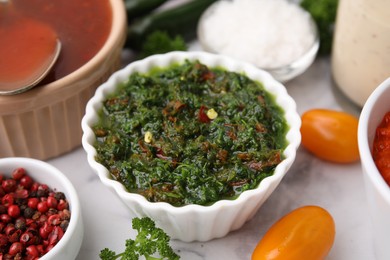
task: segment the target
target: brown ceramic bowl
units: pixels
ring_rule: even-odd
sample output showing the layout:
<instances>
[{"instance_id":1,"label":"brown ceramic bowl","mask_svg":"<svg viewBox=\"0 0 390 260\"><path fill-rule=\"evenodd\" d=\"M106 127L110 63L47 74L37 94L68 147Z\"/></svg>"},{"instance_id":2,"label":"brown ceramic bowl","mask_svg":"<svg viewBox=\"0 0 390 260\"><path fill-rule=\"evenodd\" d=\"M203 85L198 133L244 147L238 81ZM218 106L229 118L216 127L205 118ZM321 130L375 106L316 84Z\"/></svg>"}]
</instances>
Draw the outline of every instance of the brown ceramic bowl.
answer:
<instances>
[{"instance_id":1,"label":"brown ceramic bowl","mask_svg":"<svg viewBox=\"0 0 390 260\"><path fill-rule=\"evenodd\" d=\"M121 52L126 36L126 14L123 0L109 0L112 8L112 24L110 33L104 45L94 57L80 68L65 77L43 86L38 87L21 94L10 96L0 96L0 157L29 157L44 160L67 152L81 145L81 120L84 114L87 101L92 97L96 89L101 83L106 81L113 72L120 68L121 58Z\"/></svg>"}]
</instances>

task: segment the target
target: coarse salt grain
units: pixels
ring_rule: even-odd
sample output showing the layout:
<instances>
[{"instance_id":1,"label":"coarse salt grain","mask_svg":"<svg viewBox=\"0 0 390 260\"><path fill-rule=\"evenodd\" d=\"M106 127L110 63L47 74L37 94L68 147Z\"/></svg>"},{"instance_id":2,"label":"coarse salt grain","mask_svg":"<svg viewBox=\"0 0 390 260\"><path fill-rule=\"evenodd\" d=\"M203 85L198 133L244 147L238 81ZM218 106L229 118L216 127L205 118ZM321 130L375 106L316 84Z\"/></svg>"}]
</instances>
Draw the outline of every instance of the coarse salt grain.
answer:
<instances>
[{"instance_id":1,"label":"coarse salt grain","mask_svg":"<svg viewBox=\"0 0 390 260\"><path fill-rule=\"evenodd\" d=\"M203 45L206 50L223 54L252 63L261 68L277 68L288 64L296 60L309 50L315 41L310 15L296 4L283 0L240 0L226 1L222 0L216 4L212 10L203 17L199 29L200 37Z\"/></svg>"}]
</instances>

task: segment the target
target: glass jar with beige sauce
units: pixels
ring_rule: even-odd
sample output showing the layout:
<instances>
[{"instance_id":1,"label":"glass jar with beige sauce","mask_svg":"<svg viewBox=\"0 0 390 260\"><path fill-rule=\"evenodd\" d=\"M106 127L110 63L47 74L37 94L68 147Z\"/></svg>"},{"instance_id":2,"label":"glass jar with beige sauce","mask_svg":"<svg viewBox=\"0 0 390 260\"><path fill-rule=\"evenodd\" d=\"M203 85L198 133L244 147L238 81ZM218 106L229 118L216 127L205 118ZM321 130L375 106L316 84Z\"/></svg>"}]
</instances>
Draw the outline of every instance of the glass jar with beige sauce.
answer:
<instances>
[{"instance_id":1,"label":"glass jar with beige sauce","mask_svg":"<svg viewBox=\"0 0 390 260\"><path fill-rule=\"evenodd\" d=\"M333 78L338 86L346 96L359 106L363 106L368 97L377 86L383 81L390 76L390 0L339 0L331 62Z\"/></svg>"}]
</instances>

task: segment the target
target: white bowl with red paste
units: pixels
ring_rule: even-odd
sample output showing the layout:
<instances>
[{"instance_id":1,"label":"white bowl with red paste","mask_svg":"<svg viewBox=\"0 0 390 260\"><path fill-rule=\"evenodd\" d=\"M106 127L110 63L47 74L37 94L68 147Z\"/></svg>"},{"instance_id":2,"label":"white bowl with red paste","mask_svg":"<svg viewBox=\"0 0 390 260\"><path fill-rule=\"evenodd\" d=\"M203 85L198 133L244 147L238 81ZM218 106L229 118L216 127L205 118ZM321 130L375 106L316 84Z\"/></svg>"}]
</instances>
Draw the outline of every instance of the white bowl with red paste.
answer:
<instances>
[{"instance_id":1,"label":"white bowl with red paste","mask_svg":"<svg viewBox=\"0 0 390 260\"><path fill-rule=\"evenodd\" d=\"M63 193L64 197L57 200L56 206L50 206L60 209L60 203L67 202L69 211L66 218L62 214L60 218L69 220L64 226L60 226L66 231L62 234L58 235L57 239L62 236L49 251L44 253L39 259L54 259L59 260L76 259L83 240L84 230L79 199L76 191L69 179L63 173L53 166L45 162L35 159L20 157L0 158L0 172L4 179L12 179L13 173L15 169L23 168L28 176L35 182L40 184L47 185L47 188L54 193ZM44 240L50 241L50 234L45 238L40 237L43 239L38 245L47 242L41 242ZM50 216L49 210L41 214ZM31 194L32 188L24 188ZM17 184L26 183L20 179ZM36 207L35 212L43 209ZM20 214L24 217L25 209ZM57 210L53 214L59 213L61 210ZM55 226L60 227L58 222ZM30 227L26 224L27 228L25 231ZM22 247L27 248L27 244ZM28 203L27 206L33 206ZM28 252L34 252L35 249ZM64 212L62 206L61 211ZM47 194L47 197L52 196ZM36 243L31 244L36 245ZM70 211L70 220L69 218Z\"/></svg>"},{"instance_id":2,"label":"white bowl with red paste","mask_svg":"<svg viewBox=\"0 0 390 260\"><path fill-rule=\"evenodd\" d=\"M145 59L131 63L125 68L113 74L110 79L99 87L94 96L87 104L86 113L82 121L82 128L84 132L82 140L83 147L87 153L88 161L91 167L98 175L103 184L112 190L122 199L134 216L140 217L147 216L156 221L157 225L173 238L187 242L194 241L206 241L225 236L231 231L238 229L254 216L260 207L275 189L287 172L294 161L301 138L299 129L301 123L294 100L289 96L284 86L278 82L268 73L248 63L238 61L229 57L203 52L173 52L165 54L151 56ZM206 206L191 204L177 207L165 202L150 202L141 195L128 192L121 183L113 179L107 168L95 160L97 152L94 146L96 138L92 127L98 122L98 114L103 105L103 100L114 91L120 83L126 81L129 75L135 72L149 72L154 66L165 68L173 64L182 63L186 60L191 61L198 61L212 68L220 67L227 71L245 74L248 78L262 83L265 90L275 96L275 103L282 108L288 127L286 136L287 144L283 152L284 159L277 165L273 174L263 179L256 188L242 192L237 198L229 200L222 199L210 205Z\"/></svg>"},{"instance_id":3,"label":"white bowl with red paste","mask_svg":"<svg viewBox=\"0 0 390 260\"><path fill-rule=\"evenodd\" d=\"M373 233L374 246L377 259L390 259L390 248L387 242L389 240L390 230L390 189L389 185L382 176L373 158L374 150L374 142L376 135L377 129L384 117L386 113L390 111L390 78L389 78L376 88L365 103L359 119L358 138L359 149L362 167L370 214Z\"/></svg>"}]
</instances>

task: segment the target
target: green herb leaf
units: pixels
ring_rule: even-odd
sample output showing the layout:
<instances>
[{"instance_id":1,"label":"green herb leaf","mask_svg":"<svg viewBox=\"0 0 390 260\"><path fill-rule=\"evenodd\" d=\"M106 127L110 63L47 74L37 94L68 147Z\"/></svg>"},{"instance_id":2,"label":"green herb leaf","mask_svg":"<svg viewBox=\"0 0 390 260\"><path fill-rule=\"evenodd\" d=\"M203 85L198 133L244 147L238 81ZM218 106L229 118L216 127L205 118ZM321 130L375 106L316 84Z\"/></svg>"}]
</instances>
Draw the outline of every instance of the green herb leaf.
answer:
<instances>
[{"instance_id":1,"label":"green herb leaf","mask_svg":"<svg viewBox=\"0 0 390 260\"><path fill-rule=\"evenodd\" d=\"M142 255L148 260L179 260L180 258L173 250L170 245L170 237L160 228L156 227L155 223L150 217L145 217L143 218L134 218L132 221L132 227L139 232L133 241L133 239L127 239L125 245L125 249L123 253L117 254L113 251L107 248L103 249L100 253L101 260L113 260L117 259L130 260L138 260Z\"/></svg>"},{"instance_id":2,"label":"green herb leaf","mask_svg":"<svg viewBox=\"0 0 390 260\"><path fill-rule=\"evenodd\" d=\"M153 33L149 34L143 44L141 49L140 58L143 58L151 55L158 54L166 53L172 51L183 51L187 50L187 46L184 40L181 36L177 35L176 37L171 37L167 32L163 31L154 31Z\"/></svg>"}]
</instances>

